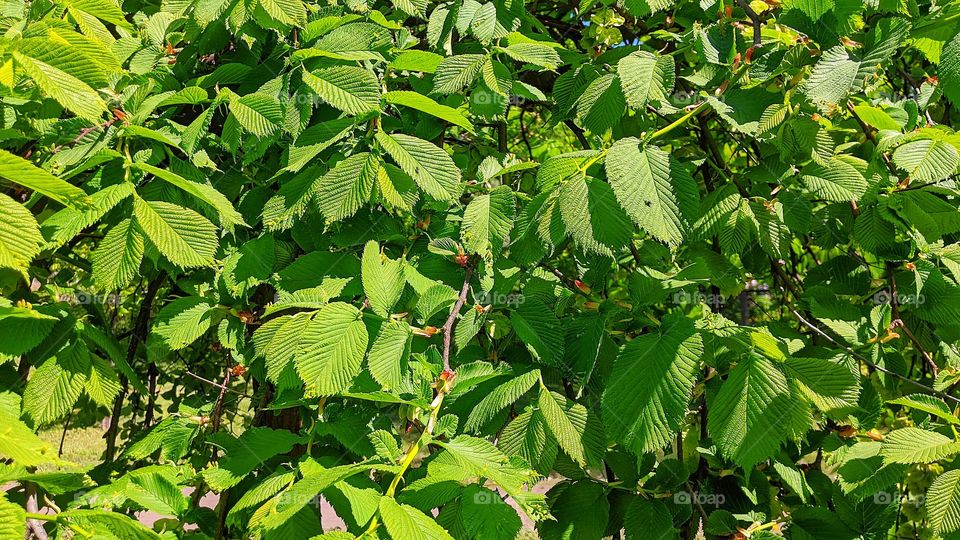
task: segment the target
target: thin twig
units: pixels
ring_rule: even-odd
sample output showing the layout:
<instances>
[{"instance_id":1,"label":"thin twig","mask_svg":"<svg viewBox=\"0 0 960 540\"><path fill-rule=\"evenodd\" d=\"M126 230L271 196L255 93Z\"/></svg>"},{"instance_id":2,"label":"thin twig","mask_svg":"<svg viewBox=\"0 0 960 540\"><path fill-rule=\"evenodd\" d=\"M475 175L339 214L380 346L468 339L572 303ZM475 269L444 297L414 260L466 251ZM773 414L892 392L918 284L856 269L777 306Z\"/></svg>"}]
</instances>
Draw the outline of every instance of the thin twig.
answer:
<instances>
[{"instance_id":1,"label":"thin twig","mask_svg":"<svg viewBox=\"0 0 960 540\"><path fill-rule=\"evenodd\" d=\"M532 147L529 140L524 122L524 115L526 111L525 109L521 108L519 118L519 124L521 135L522 140L527 148L529 157L532 161L534 159Z\"/></svg>"},{"instance_id":2,"label":"thin twig","mask_svg":"<svg viewBox=\"0 0 960 540\"><path fill-rule=\"evenodd\" d=\"M195 374L188 370L183 373L193 378L217 388L218 388L222 391L227 391L239 395L243 397L249 397L249 396L238 391L228 387L224 385L203 377Z\"/></svg>"},{"instance_id":3,"label":"thin twig","mask_svg":"<svg viewBox=\"0 0 960 540\"><path fill-rule=\"evenodd\" d=\"M902 319L899 306L898 293L895 277L895 269L893 264L888 262L887 265L888 278L890 291L890 301L892 316L892 320L890 326L891 330L898 327L904 332L930 368L934 378L936 378L939 372L939 368L931 356L924 348L914 334Z\"/></svg>"},{"instance_id":4,"label":"thin twig","mask_svg":"<svg viewBox=\"0 0 960 540\"><path fill-rule=\"evenodd\" d=\"M444 336L444 341L442 354L444 369L449 371L450 367L449 360L452 335L459 313L465 302L473 271L473 266L468 264L466 268L464 281L459 295L455 304L442 328Z\"/></svg>"},{"instance_id":5,"label":"thin twig","mask_svg":"<svg viewBox=\"0 0 960 540\"><path fill-rule=\"evenodd\" d=\"M792 306L787 305L788 310L800 323L816 333L834 345L842 349L852 356L873 369L884 373L905 382L907 382L925 390L931 394L941 398L950 400L956 403L960 404L960 399L925 385L914 380L875 364L849 347L839 342L813 324L808 321L798 312Z\"/></svg>"}]
</instances>

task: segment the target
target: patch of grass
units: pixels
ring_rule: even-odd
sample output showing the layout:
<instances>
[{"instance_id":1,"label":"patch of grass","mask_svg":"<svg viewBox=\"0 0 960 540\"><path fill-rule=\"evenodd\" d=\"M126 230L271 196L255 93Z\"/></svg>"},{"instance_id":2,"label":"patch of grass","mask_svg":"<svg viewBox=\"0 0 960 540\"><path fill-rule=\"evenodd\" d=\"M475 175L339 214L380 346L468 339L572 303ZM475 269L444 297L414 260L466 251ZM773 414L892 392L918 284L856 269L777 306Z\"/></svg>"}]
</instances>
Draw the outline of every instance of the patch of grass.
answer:
<instances>
[{"instance_id":1,"label":"patch of grass","mask_svg":"<svg viewBox=\"0 0 960 540\"><path fill-rule=\"evenodd\" d=\"M64 441L62 458L81 467L88 467L98 464L106 446L106 442L103 438L103 431L99 425L81 428L69 428ZM62 433L62 425L58 425L40 432L39 437L46 442L52 444L55 448L59 447Z\"/></svg>"}]
</instances>

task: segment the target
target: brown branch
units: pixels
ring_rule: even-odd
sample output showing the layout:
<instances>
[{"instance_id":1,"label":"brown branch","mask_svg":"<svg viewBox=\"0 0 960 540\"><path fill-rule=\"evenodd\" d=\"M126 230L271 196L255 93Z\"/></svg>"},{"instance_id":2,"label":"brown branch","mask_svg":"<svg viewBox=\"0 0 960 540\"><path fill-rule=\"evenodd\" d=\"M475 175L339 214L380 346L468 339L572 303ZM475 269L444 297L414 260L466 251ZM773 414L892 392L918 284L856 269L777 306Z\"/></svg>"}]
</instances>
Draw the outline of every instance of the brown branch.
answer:
<instances>
[{"instance_id":1,"label":"brown branch","mask_svg":"<svg viewBox=\"0 0 960 540\"><path fill-rule=\"evenodd\" d=\"M591 146L589 142L586 138L584 131L571 120L565 120L564 123L574 134L578 140L584 150L590 150Z\"/></svg>"},{"instance_id":2,"label":"brown branch","mask_svg":"<svg viewBox=\"0 0 960 540\"><path fill-rule=\"evenodd\" d=\"M461 290L455 304L442 328L444 336L442 356L443 360L444 370L450 370L450 366L449 361L452 335L461 309L465 302L473 271L473 267L469 264L465 268L465 276Z\"/></svg>"},{"instance_id":3,"label":"brown branch","mask_svg":"<svg viewBox=\"0 0 960 540\"><path fill-rule=\"evenodd\" d=\"M34 514L39 513L39 508L36 484L29 482L24 482L26 500L24 504L26 512ZM29 531L28 538L31 536L39 540L48 540L48 535L41 522L34 519L27 519L26 524Z\"/></svg>"},{"instance_id":4,"label":"brown branch","mask_svg":"<svg viewBox=\"0 0 960 540\"><path fill-rule=\"evenodd\" d=\"M140 344L146 341L150 316L153 302L161 286L166 278L166 273L161 271L149 284L139 311L135 320L133 331L130 337L127 354L127 363L132 366L135 357ZM116 441L119 429L119 422L124 400L128 391L129 382L124 374L120 374L121 389L114 401L109 427L104 436L107 442L105 453L105 461L112 461L116 453Z\"/></svg>"},{"instance_id":5,"label":"brown branch","mask_svg":"<svg viewBox=\"0 0 960 540\"><path fill-rule=\"evenodd\" d=\"M887 262L886 266L887 268L890 293L890 302L892 315L892 319L889 329L901 328L928 365L934 378L938 375L939 369L932 357L923 347L914 334L902 319L900 311L898 296L898 291L895 276L895 269L893 263Z\"/></svg>"},{"instance_id":6,"label":"brown branch","mask_svg":"<svg viewBox=\"0 0 960 540\"><path fill-rule=\"evenodd\" d=\"M737 0L738 3L750 19L753 27L753 46L756 47L761 45L761 30L762 22L759 16L752 8L746 0Z\"/></svg>"}]
</instances>

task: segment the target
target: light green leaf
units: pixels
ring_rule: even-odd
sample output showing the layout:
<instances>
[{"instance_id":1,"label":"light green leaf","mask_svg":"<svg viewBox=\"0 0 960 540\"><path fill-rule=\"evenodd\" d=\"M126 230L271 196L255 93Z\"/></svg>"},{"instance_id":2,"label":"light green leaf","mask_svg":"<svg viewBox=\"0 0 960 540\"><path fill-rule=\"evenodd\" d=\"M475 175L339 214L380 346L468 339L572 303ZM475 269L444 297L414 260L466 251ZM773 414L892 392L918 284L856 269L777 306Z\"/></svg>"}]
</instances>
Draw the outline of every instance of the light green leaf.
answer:
<instances>
[{"instance_id":1,"label":"light green leaf","mask_svg":"<svg viewBox=\"0 0 960 540\"><path fill-rule=\"evenodd\" d=\"M13 50L13 57L42 92L53 98L64 107L90 123L101 124L103 114L107 112L107 106L95 90L79 79L49 64L27 56Z\"/></svg>"},{"instance_id":2,"label":"light green leaf","mask_svg":"<svg viewBox=\"0 0 960 540\"><path fill-rule=\"evenodd\" d=\"M376 241L370 240L365 246L361 262L361 276L365 294L374 312L384 317L388 316L403 292L405 281L403 271L404 263L402 259L392 260L382 253Z\"/></svg>"},{"instance_id":3,"label":"light green leaf","mask_svg":"<svg viewBox=\"0 0 960 540\"><path fill-rule=\"evenodd\" d=\"M303 71L303 82L320 97L330 105L352 115L359 115L380 110L380 86L376 76L372 71L354 66L338 66L321 69L313 72Z\"/></svg>"},{"instance_id":4,"label":"light green leaf","mask_svg":"<svg viewBox=\"0 0 960 540\"><path fill-rule=\"evenodd\" d=\"M618 141L611 148L606 159L606 170L608 179L620 203L634 222L656 238L670 245L679 245L689 227L689 220L697 213L698 199L698 188L690 173L678 161L658 147L640 148L638 139L626 138Z\"/></svg>"},{"instance_id":5,"label":"light green leaf","mask_svg":"<svg viewBox=\"0 0 960 540\"><path fill-rule=\"evenodd\" d=\"M242 127L257 137L266 137L273 134L282 127L283 115L281 105L275 97L263 94L254 93L245 95L231 100L229 106L231 112Z\"/></svg>"},{"instance_id":6,"label":"light green leaf","mask_svg":"<svg viewBox=\"0 0 960 540\"><path fill-rule=\"evenodd\" d=\"M92 276L95 284L100 290L111 291L124 288L130 283L137 274L144 254L144 239L143 234L133 220L125 219L109 230L98 246L91 255L92 269Z\"/></svg>"},{"instance_id":7,"label":"light green leaf","mask_svg":"<svg viewBox=\"0 0 960 540\"><path fill-rule=\"evenodd\" d=\"M335 302L324 306L303 331L301 346L301 353L295 360L297 372L307 385L309 390L318 395L333 395L346 389L359 372L368 341L367 331L357 308L343 302Z\"/></svg>"},{"instance_id":8,"label":"light green leaf","mask_svg":"<svg viewBox=\"0 0 960 540\"><path fill-rule=\"evenodd\" d=\"M218 241L216 227L196 212L173 204L161 201L147 201L137 197L134 201L134 214L137 224L144 232L153 245L171 262L179 266L187 268L192 267L209 266L213 264L213 257L218 246Z\"/></svg>"},{"instance_id":9,"label":"light green leaf","mask_svg":"<svg viewBox=\"0 0 960 540\"><path fill-rule=\"evenodd\" d=\"M617 70L626 100L630 107L641 110L651 101L664 101L673 89L675 74L674 60L672 56L662 56L646 51L638 51L622 58L618 63Z\"/></svg>"},{"instance_id":10,"label":"light green leaf","mask_svg":"<svg viewBox=\"0 0 960 540\"><path fill-rule=\"evenodd\" d=\"M368 355L368 368L375 379L388 389L396 389L404 382L406 359L409 355L412 335L410 325L402 321L385 321L381 326Z\"/></svg>"},{"instance_id":11,"label":"light green leaf","mask_svg":"<svg viewBox=\"0 0 960 540\"><path fill-rule=\"evenodd\" d=\"M36 220L31 212L5 194L0 193L0 268L8 268L16 270L26 276L28 267L34 258L39 254L43 240Z\"/></svg>"},{"instance_id":12,"label":"light green leaf","mask_svg":"<svg viewBox=\"0 0 960 540\"><path fill-rule=\"evenodd\" d=\"M42 194L66 206L84 206L90 202L86 193L81 189L35 166L28 161L4 150L0 150L0 178L14 183Z\"/></svg>"},{"instance_id":13,"label":"light green leaf","mask_svg":"<svg viewBox=\"0 0 960 540\"><path fill-rule=\"evenodd\" d=\"M513 225L515 202L513 191L507 186L498 186L487 193L476 196L468 205L464 213L463 222L461 226L461 234L464 247L468 252L476 253L486 256L499 253Z\"/></svg>"},{"instance_id":14,"label":"light green leaf","mask_svg":"<svg viewBox=\"0 0 960 540\"><path fill-rule=\"evenodd\" d=\"M474 125L456 109L438 103L429 97L419 93L411 91L390 91L383 95L384 100L389 103L409 107L431 115L445 121L464 128L472 133L474 132Z\"/></svg>"},{"instance_id":15,"label":"light green leaf","mask_svg":"<svg viewBox=\"0 0 960 540\"><path fill-rule=\"evenodd\" d=\"M487 55L477 54L463 54L445 57L437 67L434 76L434 93L448 94L458 92L471 85L476 77L488 60Z\"/></svg>"},{"instance_id":16,"label":"light green leaf","mask_svg":"<svg viewBox=\"0 0 960 540\"><path fill-rule=\"evenodd\" d=\"M430 517L412 506L399 504L391 497L384 496L380 500L379 510L385 527L389 535L393 538L408 540L453 540L453 537Z\"/></svg>"},{"instance_id":17,"label":"light green leaf","mask_svg":"<svg viewBox=\"0 0 960 540\"><path fill-rule=\"evenodd\" d=\"M395 134L391 135L379 130L376 134L376 140L394 160L426 193L439 200L450 200L460 195L461 172L448 154L443 150L430 142L405 134Z\"/></svg>"},{"instance_id":18,"label":"light green leaf","mask_svg":"<svg viewBox=\"0 0 960 540\"><path fill-rule=\"evenodd\" d=\"M960 530L960 470L950 470L937 477L927 491L926 502L927 515L934 534L939 535L945 535Z\"/></svg>"},{"instance_id":19,"label":"light green leaf","mask_svg":"<svg viewBox=\"0 0 960 540\"><path fill-rule=\"evenodd\" d=\"M891 431L884 438L880 452L883 457L885 463L901 463L905 464L924 463L932 463L953 455L960 453L960 443L939 433L914 427L907 427Z\"/></svg>"}]
</instances>

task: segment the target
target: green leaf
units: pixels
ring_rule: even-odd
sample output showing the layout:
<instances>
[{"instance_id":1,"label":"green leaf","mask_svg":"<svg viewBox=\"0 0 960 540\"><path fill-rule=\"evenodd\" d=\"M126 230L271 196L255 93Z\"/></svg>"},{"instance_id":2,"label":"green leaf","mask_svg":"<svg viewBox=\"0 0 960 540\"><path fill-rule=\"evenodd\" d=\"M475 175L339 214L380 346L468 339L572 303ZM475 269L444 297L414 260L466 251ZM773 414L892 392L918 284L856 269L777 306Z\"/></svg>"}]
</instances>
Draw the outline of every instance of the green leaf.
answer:
<instances>
[{"instance_id":1,"label":"green leaf","mask_svg":"<svg viewBox=\"0 0 960 540\"><path fill-rule=\"evenodd\" d=\"M338 66L321 69L313 72L303 71L303 82L320 97L330 105L352 115L359 115L380 110L380 87L378 79L372 71L354 66Z\"/></svg>"},{"instance_id":2,"label":"green leaf","mask_svg":"<svg viewBox=\"0 0 960 540\"><path fill-rule=\"evenodd\" d=\"M475 131L474 126L459 110L440 104L428 97L413 91L391 91L384 94L383 98L388 103L409 107L428 114L455 125L462 127L472 133Z\"/></svg>"},{"instance_id":3,"label":"green leaf","mask_svg":"<svg viewBox=\"0 0 960 540\"><path fill-rule=\"evenodd\" d=\"M838 202L847 202L851 200L858 200L866 191L868 187L867 181L859 169L860 162L854 158L847 156L835 156L823 164L811 163L801 171L801 179L809 190L819 197L829 201Z\"/></svg>"},{"instance_id":4,"label":"green leaf","mask_svg":"<svg viewBox=\"0 0 960 540\"><path fill-rule=\"evenodd\" d=\"M620 59L617 65L617 70L628 106L641 111L650 101L665 101L673 89L675 76L675 68L673 56L661 56L657 54L645 51L637 51Z\"/></svg>"},{"instance_id":5,"label":"green leaf","mask_svg":"<svg viewBox=\"0 0 960 540\"><path fill-rule=\"evenodd\" d=\"M954 424L960 424L960 418L952 414L948 405L938 398L925 394L911 394L893 400L889 400L887 403L900 405L928 413Z\"/></svg>"},{"instance_id":6,"label":"green leaf","mask_svg":"<svg viewBox=\"0 0 960 540\"><path fill-rule=\"evenodd\" d=\"M613 365L613 372L618 375L610 379L602 397L602 411L608 433L639 455L660 450L670 443L686 413L691 391L698 372L703 349L702 339L689 319L675 317L666 321L659 332L638 337L624 346Z\"/></svg>"},{"instance_id":7,"label":"green leaf","mask_svg":"<svg viewBox=\"0 0 960 540\"><path fill-rule=\"evenodd\" d=\"M517 61L531 64L552 70L558 67L562 62L561 58L554 48L549 46L537 43L520 42L518 43L513 43L504 48L498 49Z\"/></svg>"},{"instance_id":8,"label":"green leaf","mask_svg":"<svg viewBox=\"0 0 960 540\"><path fill-rule=\"evenodd\" d=\"M434 93L448 94L458 92L470 86L488 60L487 55L475 54L463 54L445 57L436 68L434 76Z\"/></svg>"},{"instance_id":9,"label":"green leaf","mask_svg":"<svg viewBox=\"0 0 960 540\"><path fill-rule=\"evenodd\" d=\"M670 511L663 502L636 497L626 511L624 518L625 540L638 540L647 538L656 539L674 538L677 534L670 516ZM715 515L717 511L713 511L710 516Z\"/></svg>"},{"instance_id":10,"label":"green leaf","mask_svg":"<svg viewBox=\"0 0 960 540\"><path fill-rule=\"evenodd\" d=\"M68 207L61 210L44 220L40 227L44 236L53 247L59 247L68 241L74 239L84 229L96 223L109 211L134 192L134 184L125 182L104 188L90 196L91 203L88 207L80 208Z\"/></svg>"},{"instance_id":11,"label":"green leaf","mask_svg":"<svg viewBox=\"0 0 960 540\"><path fill-rule=\"evenodd\" d=\"M389 535L393 538L401 538L407 540L453 540L453 537L430 517L412 506L399 504L391 497L385 497L380 498L379 510L385 527Z\"/></svg>"},{"instance_id":12,"label":"green leaf","mask_svg":"<svg viewBox=\"0 0 960 540\"><path fill-rule=\"evenodd\" d=\"M609 521L610 506L602 485L588 480L572 482L561 482L551 489L550 495L553 500L550 510L556 519L538 523L538 531L544 540L567 539L601 539Z\"/></svg>"},{"instance_id":13,"label":"green leaf","mask_svg":"<svg viewBox=\"0 0 960 540\"><path fill-rule=\"evenodd\" d=\"M204 480L216 491L221 491L237 484L247 475L275 455L286 453L303 440L299 436L287 430L262 427L252 427L243 432L238 439L221 432L212 436L211 442L225 451L226 455L220 459L216 466L203 471Z\"/></svg>"},{"instance_id":14,"label":"green leaf","mask_svg":"<svg viewBox=\"0 0 960 540\"><path fill-rule=\"evenodd\" d=\"M634 222L656 238L670 245L679 245L688 230L690 217L696 215L698 203L698 191L696 183L686 169L671 156L658 147L640 148L638 139L627 138L617 141L611 148L606 159L607 176L619 202Z\"/></svg>"},{"instance_id":15,"label":"green leaf","mask_svg":"<svg viewBox=\"0 0 960 540\"><path fill-rule=\"evenodd\" d=\"M941 535L949 534L960 530L960 470L950 470L942 474L934 480L926 494L926 510L934 534Z\"/></svg>"},{"instance_id":16,"label":"green leaf","mask_svg":"<svg viewBox=\"0 0 960 540\"><path fill-rule=\"evenodd\" d=\"M75 524L84 530L90 532L95 538L131 540L161 540L161 536L132 518L120 513L101 510L73 509L61 513L60 516L67 521Z\"/></svg>"},{"instance_id":17,"label":"green leaf","mask_svg":"<svg viewBox=\"0 0 960 540\"><path fill-rule=\"evenodd\" d=\"M723 455L739 464L746 470L771 456L790 433L786 428L791 422L801 404L791 390L785 376L775 364L764 357L751 354L733 368L708 409L708 429Z\"/></svg>"},{"instance_id":18,"label":"green leaf","mask_svg":"<svg viewBox=\"0 0 960 540\"><path fill-rule=\"evenodd\" d=\"M26 276L31 262L40 253L43 240L36 220L31 212L6 195L0 193L0 268L8 268L16 270Z\"/></svg>"},{"instance_id":19,"label":"green leaf","mask_svg":"<svg viewBox=\"0 0 960 540\"><path fill-rule=\"evenodd\" d=\"M23 397L23 410L35 427L49 424L62 418L70 412L82 392L87 381L91 366L89 353L85 347L74 344L66 347L40 365L30 376Z\"/></svg>"},{"instance_id":20,"label":"green leaf","mask_svg":"<svg viewBox=\"0 0 960 540\"><path fill-rule=\"evenodd\" d=\"M206 299L198 296L190 296L176 299L165 306L157 316L151 333L151 337L155 336L160 339L164 346L174 351L180 350L188 346L201 337L212 325L217 311L216 306Z\"/></svg>"},{"instance_id":21,"label":"green leaf","mask_svg":"<svg viewBox=\"0 0 960 540\"><path fill-rule=\"evenodd\" d=\"M840 363L821 359L792 357L782 364L785 373L794 380L800 383L800 388L820 410L827 412L837 409L855 409L858 405L860 390L859 378L846 366Z\"/></svg>"},{"instance_id":22,"label":"green leaf","mask_svg":"<svg viewBox=\"0 0 960 540\"><path fill-rule=\"evenodd\" d=\"M511 378L498 386L484 396L470 412L463 429L469 432L475 432L479 430L502 410L514 403L524 394L539 380L540 370L534 369Z\"/></svg>"},{"instance_id":23,"label":"green leaf","mask_svg":"<svg viewBox=\"0 0 960 540\"><path fill-rule=\"evenodd\" d=\"M422 190L438 200L449 200L458 196L461 191L461 174L459 169L446 152L430 142L405 134L397 134L389 135L379 130L376 134L376 140L382 147L406 173L412 177Z\"/></svg>"},{"instance_id":24,"label":"green leaf","mask_svg":"<svg viewBox=\"0 0 960 540\"><path fill-rule=\"evenodd\" d=\"M19 465L26 467L33 467L45 464L58 462L57 449L51 444L42 440L28 427L16 417L0 409L0 456L10 460ZM4 519L0 519L1 525Z\"/></svg>"},{"instance_id":25,"label":"green leaf","mask_svg":"<svg viewBox=\"0 0 960 540\"><path fill-rule=\"evenodd\" d=\"M139 169L165 181L184 191L210 207L218 214L221 225L226 229L232 231L233 227L237 225L246 226L242 216L234 208L230 201L210 184L192 181L171 171L152 166L145 163L133 163L132 167Z\"/></svg>"},{"instance_id":26,"label":"green leaf","mask_svg":"<svg viewBox=\"0 0 960 540\"><path fill-rule=\"evenodd\" d=\"M513 224L515 203L513 191L507 186L498 186L487 193L476 196L468 205L464 213L463 222L461 226L461 234L464 247L468 252L477 253L487 257L500 252Z\"/></svg>"},{"instance_id":27,"label":"green leaf","mask_svg":"<svg viewBox=\"0 0 960 540\"><path fill-rule=\"evenodd\" d=\"M385 321L381 326L368 354L368 367L374 378L386 388L391 389L398 388L404 383L406 360L409 355L412 335L411 327L404 321Z\"/></svg>"},{"instance_id":28,"label":"green leaf","mask_svg":"<svg viewBox=\"0 0 960 540\"><path fill-rule=\"evenodd\" d=\"M938 433L914 427L906 427L891 431L884 438L880 452L883 457L885 463L901 463L905 464L924 463L933 463L950 456L960 453L960 443Z\"/></svg>"},{"instance_id":29,"label":"green leaf","mask_svg":"<svg viewBox=\"0 0 960 540\"><path fill-rule=\"evenodd\" d=\"M948 99L956 106L960 106L960 33L956 33L943 47L941 58L938 68L938 75L939 81L938 88L941 88Z\"/></svg>"},{"instance_id":30,"label":"green leaf","mask_svg":"<svg viewBox=\"0 0 960 540\"><path fill-rule=\"evenodd\" d=\"M134 198L134 214L137 224L143 231L152 244L171 262L179 266L186 268L212 265L214 255L219 243L215 226L196 212L173 204L161 201L147 201L138 197Z\"/></svg>"},{"instance_id":31,"label":"green leaf","mask_svg":"<svg viewBox=\"0 0 960 540\"><path fill-rule=\"evenodd\" d=\"M95 403L105 408L112 408L115 397L121 392L121 384L118 376L115 370L104 360L91 354L91 369L90 374L85 386L85 391Z\"/></svg>"},{"instance_id":32,"label":"green leaf","mask_svg":"<svg viewBox=\"0 0 960 540\"><path fill-rule=\"evenodd\" d=\"M954 173L960 163L960 155L954 146L943 140L935 140L923 139L906 143L896 148L892 156L895 164L909 174L912 181L930 183L946 179Z\"/></svg>"},{"instance_id":33,"label":"green leaf","mask_svg":"<svg viewBox=\"0 0 960 540\"><path fill-rule=\"evenodd\" d=\"M539 409L560 447L569 456L581 467L587 466L588 458L587 446L583 440L588 429L588 411L584 406L566 398L566 397L541 387L538 402Z\"/></svg>"},{"instance_id":34,"label":"green leaf","mask_svg":"<svg viewBox=\"0 0 960 540\"><path fill-rule=\"evenodd\" d=\"M346 389L359 372L368 341L367 331L357 308L343 302L335 302L324 306L303 331L301 353L295 360L297 372L313 393L320 395L333 395Z\"/></svg>"},{"instance_id":35,"label":"green leaf","mask_svg":"<svg viewBox=\"0 0 960 540\"><path fill-rule=\"evenodd\" d=\"M88 122L99 125L102 121L103 114L107 112L107 106L95 90L78 78L54 66L13 50L13 57L42 92L50 96L67 109Z\"/></svg>"},{"instance_id":36,"label":"green leaf","mask_svg":"<svg viewBox=\"0 0 960 540\"><path fill-rule=\"evenodd\" d=\"M0 539L7 540L19 540L23 538L28 534L26 526L26 516L24 508L20 505L8 501L5 496L0 496Z\"/></svg>"},{"instance_id":37,"label":"green leaf","mask_svg":"<svg viewBox=\"0 0 960 540\"><path fill-rule=\"evenodd\" d=\"M144 254L144 236L134 221L130 219L125 219L109 230L96 249L91 255L92 267L92 276L95 284L100 290L111 291L124 288L130 283L137 274Z\"/></svg>"},{"instance_id":38,"label":"green leaf","mask_svg":"<svg viewBox=\"0 0 960 540\"><path fill-rule=\"evenodd\" d=\"M577 118L586 129L597 135L603 135L618 123L626 110L626 102L619 78L612 74L607 74L594 79L586 88L577 101Z\"/></svg>"},{"instance_id":39,"label":"green leaf","mask_svg":"<svg viewBox=\"0 0 960 540\"><path fill-rule=\"evenodd\" d=\"M283 114L279 101L274 97L263 94L252 93L230 100L230 111L243 128L258 137L267 137L282 128Z\"/></svg>"},{"instance_id":40,"label":"green leaf","mask_svg":"<svg viewBox=\"0 0 960 540\"><path fill-rule=\"evenodd\" d=\"M341 161L317 181L313 198L316 202L321 213L328 222L342 221L354 215L369 198L372 187L377 176L381 163L377 157L369 153L357 153Z\"/></svg>"},{"instance_id":41,"label":"green leaf","mask_svg":"<svg viewBox=\"0 0 960 540\"><path fill-rule=\"evenodd\" d=\"M387 318L403 292L405 281L403 273L404 260L392 260L382 253L376 241L369 241L365 246L361 263L361 273L362 281L367 300L375 313Z\"/></svg>"},{"instance_id":42,"label":"green leaf","mask_svg":"<svg viewBox=\"0 0 960 540\"><path fill-rule=\"evenodd\" d=\"M85 206L89 201L87 194L81 189L35 166L28 161L4 150L0 150L0 178L14 183L42 194L66 206Z\"/></svg>"},{"instance_id":43,"label":"green leaf","mask_svg":"<svg viewBox=\"0 0 960 540\"><path fill-rule=\"evenodd\" d=\"M517 335L525 344L533 357L546 365L557 366L562 359L564 346L562 327L556 316L540 299L528 298L511 313L510 320Z\"/></svg>"},{"instance_id":44,"label":"green leaf","mask_svg":"<svg viewBox=\"0 0 960 540\"><path fill-rule=\"evenodd\" d=\"M262 9L275 21L283 25L303 27L306 26L306 9L304 3L300 0L258 0L258 7Z\"/></svg>"}]
</instances>

